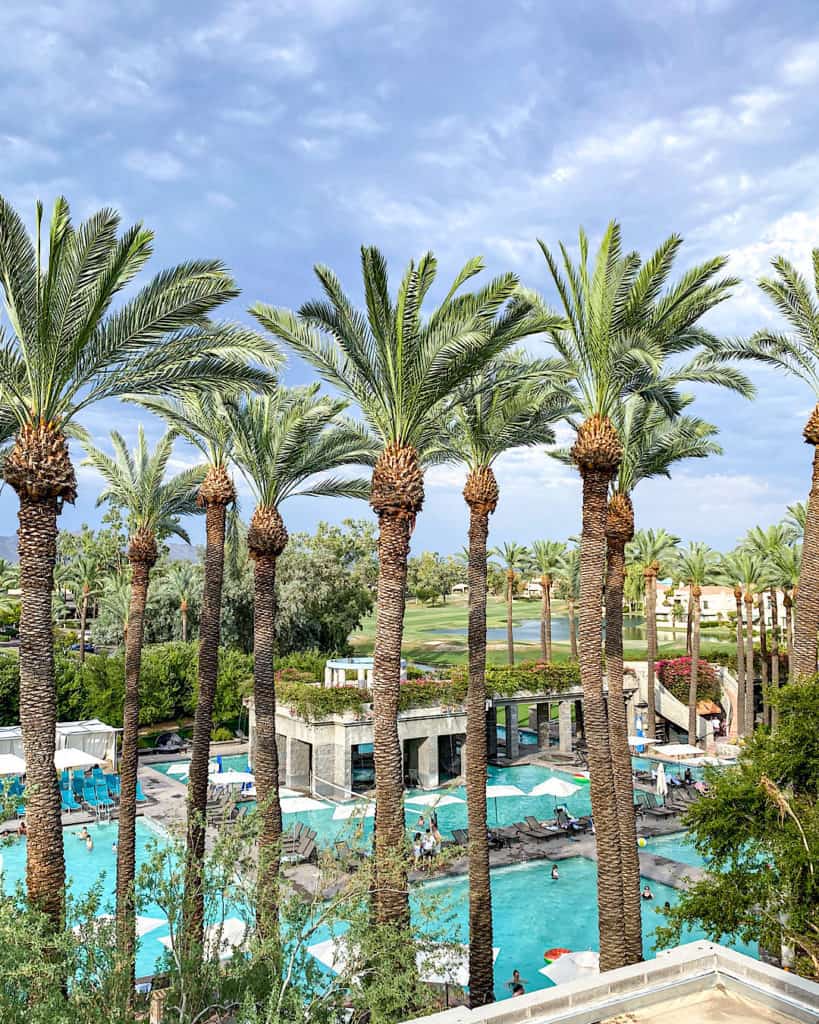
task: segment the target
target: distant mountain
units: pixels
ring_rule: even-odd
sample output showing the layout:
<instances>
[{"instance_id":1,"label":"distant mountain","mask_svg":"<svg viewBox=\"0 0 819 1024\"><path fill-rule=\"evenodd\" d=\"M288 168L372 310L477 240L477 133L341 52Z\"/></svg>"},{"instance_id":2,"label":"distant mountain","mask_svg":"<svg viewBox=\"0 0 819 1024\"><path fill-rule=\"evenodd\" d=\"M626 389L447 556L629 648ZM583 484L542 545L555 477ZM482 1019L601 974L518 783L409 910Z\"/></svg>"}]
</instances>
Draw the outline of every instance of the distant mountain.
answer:
<instances>
[{"instance_id":1,"label":"distant mountain","mask_svg":"<svg viewBox=\"0 0 819 1024\"><path fill-rule=\"evenodd\" d=\"M199 557L196 547L183 543L171 543L167 545L171 560L178 561L189 561L194 562L198 561ZM0 558L14 563L18 562L17 545L17 535L0 535Z\"/></svg>"}]
</instances>

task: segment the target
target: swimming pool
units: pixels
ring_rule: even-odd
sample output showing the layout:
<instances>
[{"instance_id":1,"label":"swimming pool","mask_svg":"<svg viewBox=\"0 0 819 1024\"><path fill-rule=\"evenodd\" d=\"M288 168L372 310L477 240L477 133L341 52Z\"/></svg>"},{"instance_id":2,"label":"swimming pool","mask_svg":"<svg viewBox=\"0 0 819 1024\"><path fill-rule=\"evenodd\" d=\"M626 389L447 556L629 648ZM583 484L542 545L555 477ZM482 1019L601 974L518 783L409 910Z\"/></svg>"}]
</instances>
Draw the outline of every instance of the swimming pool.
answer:
<instances>
[{"instance_id":1,"label":"swimming pool","mask_svg":"<svg viewBox=\"0 0 819 1024\"><path fill-rule=\"evenodd\" d=\"M104 895L101 912L113 914L116 877L116 855L112 847L118 836L118 825L114 823L91 823L87 827L94 840L94 849L89 852L84 844L75 834L81 826L63 828L64 847L69 890L75 898L84 897L101 879ZM164 913L156 903L149 902L138 911L142 916L157 920L158 924L139 939L136 973L138 977L153 973L157 962L166 950L159 940L170 933ZM12 894L18 882L25 883L26 839L22 839L2 849L3 865L2 884L5 894ZM149 860L154 842L160 845L167 842L162 833L142 818L136 818L136 862L138 867Z\"/></svg>"},{"instance_id":2,"label":"swimming pool","mask_svg":"<svg viewBox=\"0 0 819 1024\"><path fill-rule=\"evenodd\" d=\"M647 839L645 848L648 852L696 867L706 867L706 861L696 850L691 843L687 832L682 831Z\"/></svg>"},{"instance_id":3,"label":"swimming pool","mask_svg":"<svg viewBox=\"0 0 819 1024\"><path fill-rule=\"evenodd\" d=\"M591 812L589 788L587 780L579 781L570 773L549 770L542 766L533 764L504 768L489 767L487 783L491 785L501 784L517 786L525 795L536 785L553 775L578 785L577 793L561 801L577 817ZM334 819L334 805L328 804L325 810L301 811L284 815L285 829L301 820L318 833L317 842L323 849L341 838L366 840L372 832L373 818ZM553 817L555 801L552 797L532 797L524 796L493 799L488 800L488 819L490 825L509 825L531 815L541 820ZM463 802L442 807L437 811L439 828L445 839L450 837L451 829L466 828L467 822L465 787L441 787L436 792L454 797ZM429 817L430 808L411 804L411 797L423 794L429 796L429 791L407 790L406 820L408 831L417 827L419 816ZM246 754L223 758L223 769L247 770ZM151 766L166 774L172 762Z\"/></svg>"}]
</instances>

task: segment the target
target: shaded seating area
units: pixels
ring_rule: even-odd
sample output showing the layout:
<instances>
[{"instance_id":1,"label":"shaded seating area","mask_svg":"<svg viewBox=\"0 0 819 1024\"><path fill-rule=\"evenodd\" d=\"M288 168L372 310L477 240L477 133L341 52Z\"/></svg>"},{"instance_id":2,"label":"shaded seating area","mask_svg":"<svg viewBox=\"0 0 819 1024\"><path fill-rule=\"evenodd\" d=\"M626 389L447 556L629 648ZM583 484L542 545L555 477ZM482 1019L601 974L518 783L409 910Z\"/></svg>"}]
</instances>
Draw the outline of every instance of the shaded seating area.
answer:
<instances>
[{"instance_id":1,"label":"shaded seating area","mask_svg":"<svg viewBox=\"0 0 819 1024\"><path fill-rule=\"evenodd\" d=\"M294 829L284 834L282 841L282 860L292 863L313 862L317 861L318 853L316 842L317 832L302 823L297 823Z\"/></svg>"}]
</instances>

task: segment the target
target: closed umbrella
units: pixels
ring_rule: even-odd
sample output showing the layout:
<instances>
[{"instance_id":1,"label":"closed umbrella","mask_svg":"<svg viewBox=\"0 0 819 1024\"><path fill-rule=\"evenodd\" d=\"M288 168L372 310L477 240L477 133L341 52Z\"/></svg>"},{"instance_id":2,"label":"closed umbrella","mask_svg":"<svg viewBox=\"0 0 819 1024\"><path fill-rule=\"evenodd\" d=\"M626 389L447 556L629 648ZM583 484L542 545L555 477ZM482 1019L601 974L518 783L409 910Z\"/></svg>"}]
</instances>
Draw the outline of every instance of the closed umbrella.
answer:
<instances>
[{"instance_id":1,"label":"closed umbrella","mask_svg":"<svg viewBox=\"0 0 819 1024\"><path fill-rule=\"evenodd\" d=\"M661 762L657 768L656 787L656 795L664 799L668 791L668 784L664 766Z\"/></svg>"}]
</instances>

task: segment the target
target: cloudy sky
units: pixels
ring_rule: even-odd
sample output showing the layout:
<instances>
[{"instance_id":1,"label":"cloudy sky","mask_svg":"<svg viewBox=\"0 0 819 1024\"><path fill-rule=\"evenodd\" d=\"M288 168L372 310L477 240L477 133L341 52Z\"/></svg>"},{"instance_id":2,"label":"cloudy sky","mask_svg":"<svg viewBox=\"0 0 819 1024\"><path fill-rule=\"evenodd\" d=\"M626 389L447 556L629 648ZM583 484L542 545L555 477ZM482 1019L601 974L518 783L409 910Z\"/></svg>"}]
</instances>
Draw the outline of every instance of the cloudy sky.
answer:
<instances>
[{"instance_id":1,"label":"cloudy sky","mask_svg":"<svg viewBox=\"0 0 819 1024\"><path fill-rule=\"evenodd\" d=\"M814 99L819 78L819 22L810 0L759 3L746 0L509 0L504 4L482 0L220 0L130 0L129 5L81 0L5 0L0 7L0 36L4 41L0 127L0 191L22 210L65 193L78 218L103 205L115 205L128 223L141 219L156 231L154 269L190 257L219 256L233 269L244 295L225 314L240 319L254 300L295 307L316 292L311 266L320 261L334 267L351 294L359 297L359 244L378 244L388 255L396 278L408 258L434 249L444 279L475 253L485 254L489 273L509 268L548 295L545 268L534 239L574 241L580 223L597 238L611 216L621 220L627 247L647 251L674 230L686 239L679 267L722 252L745 283L712 323L727 334L743 333L774 319L753 283L779 252L804 265L819 237L819 110ZM643 484L635 496L639 526L661 526L727 549L748 526L773 522L808 491L810 454L800 432L814 400L805 385L753 370L759 398L753 403L709 390L700 395L696 411L719 425L725 456L680 469L673 480ZM492 526L496 540L565 536L579 529L577 480L539 450L510 453L497 468L503 496ZM415 547L453 552L463 544L465 521L460 472L445 468L429 473L427 503L416 530ZM364 504L300 499L284 509L290 529L311 528L318 519L370 514ZM120 406L93 411L84 421L102 444L112 425L134 438L138 414ZM63 515L63 526L96 521L96 480L83 468L77 506ZM16 502L7 489L0 497L0 535L14 532ZM305 366L291 361L286 378L295 384L309 378Z\"/></svg>"}]
</instances>

